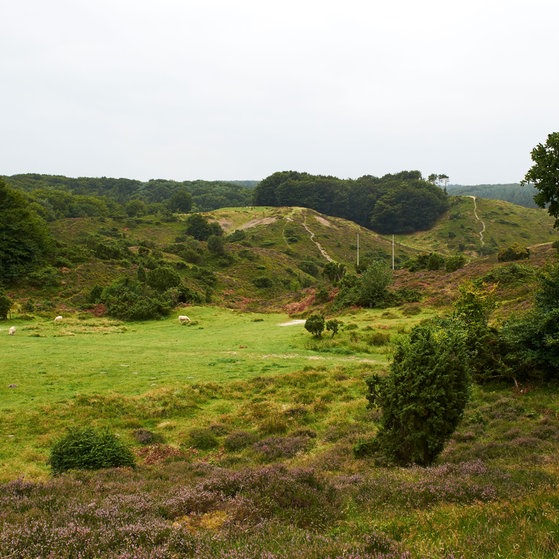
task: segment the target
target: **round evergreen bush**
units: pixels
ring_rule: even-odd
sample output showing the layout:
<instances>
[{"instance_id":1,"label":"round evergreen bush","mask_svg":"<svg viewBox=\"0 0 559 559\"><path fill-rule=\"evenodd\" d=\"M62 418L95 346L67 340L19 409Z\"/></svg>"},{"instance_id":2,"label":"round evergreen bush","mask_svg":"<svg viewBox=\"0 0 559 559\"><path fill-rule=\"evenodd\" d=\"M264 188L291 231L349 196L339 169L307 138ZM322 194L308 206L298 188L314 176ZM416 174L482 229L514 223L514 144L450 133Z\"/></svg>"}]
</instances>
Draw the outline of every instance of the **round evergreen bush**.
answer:
<instances>
[{"instance_id":1,"label":"round evergreen bush","mask_svg":"<svg viewBox=\"0 0 559 559\"><path fill-rule=\"evenodd\" d=\"M91 470L118 467L134 467L135 463L133 454L117 436L105 430L99 431L91 428L83 429L69 429L68 433L54 444L49 460L50 465L54 474L59 474L72 469Z\"/></svg>"}]
</instances>

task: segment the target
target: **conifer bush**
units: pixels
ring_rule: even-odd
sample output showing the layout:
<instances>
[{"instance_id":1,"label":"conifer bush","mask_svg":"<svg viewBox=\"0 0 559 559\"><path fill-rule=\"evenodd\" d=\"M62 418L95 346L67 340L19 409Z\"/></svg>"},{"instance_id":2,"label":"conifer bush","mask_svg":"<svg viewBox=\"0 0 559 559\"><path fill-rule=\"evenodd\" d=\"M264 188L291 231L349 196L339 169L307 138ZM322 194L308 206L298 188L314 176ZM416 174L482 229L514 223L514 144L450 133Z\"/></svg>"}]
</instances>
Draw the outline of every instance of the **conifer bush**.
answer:
<instances>
[{"instance_id":1,"label":"conifer bush","mask_svg":"<svg viewBox=\"0 0 559 559\"><path fill-rule=\"evenodd\" d=\"M470 384L468 351L466 345L467 338L463 330L454 321L442 319L422 322L412 330L409 337L404 338L397 343L390 376L383 378L372 376L368 381L370 394L368 399L371 405L382 408L381 427L373 445L368 450L378 451L391 461L404 466L412 464L427 466L433 463L456 428L462 417L469 395Z\"/></svg>"},{"instance_id":2,"label":"conifer bush","mask_svg":"<svg viewBox=\"0 0 559 559\"><path fill-rule=\"evenodd\" d=\"M49 463L54 474L59 474L73 469L84 470L93 470L118 467L134 467L135 463L134 455L117 436L105 430L99 431L92 428L69 429L68 433L56 442L52 448Z\"/></svg>"}]
</instances>

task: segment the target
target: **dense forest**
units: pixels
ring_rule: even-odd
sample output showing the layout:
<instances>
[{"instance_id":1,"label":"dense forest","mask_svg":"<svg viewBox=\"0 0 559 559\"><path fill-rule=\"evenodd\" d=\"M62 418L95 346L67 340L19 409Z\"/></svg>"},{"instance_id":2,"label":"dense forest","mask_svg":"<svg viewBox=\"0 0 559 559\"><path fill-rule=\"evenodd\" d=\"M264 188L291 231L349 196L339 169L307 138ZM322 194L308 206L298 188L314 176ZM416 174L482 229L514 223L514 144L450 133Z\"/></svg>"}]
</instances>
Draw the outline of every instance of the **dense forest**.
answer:
<instances>
[{"instance_id":1,"label":"dense forest","mask_svg":"<svg viewBox=\"0 0 559 559\"><path fill-rule=\"evenodd\" d=\"M145 182L131 179L102 177L98 178L84 177L74 178L62 176L38 174L21 174L2 177L9 186L28 193L42 208L43 216L47 219L55 219L63 217L85 217L95 215L109 214L113 215L123 210L130 216L163 213L167 211L210 211L223 207L251 205L255 181L177 181L162 179L156 179Z\"/></svg>"},{"instance_id":2,"label":"dense forest","mask_svg":"<svg viewBox=\"0 0 559 559\"><path fill-rule=\"evenodd\" d=\"M490 199L502 200L526 207L535 208L534 196L536 192L534 186L517 184L445 185L442 190L435 180L423 179L419 171L404 171L379 177L368 175L355 179L341 179L333 176L313 175L305 172L281 171L272 174L261 181L178 181L163 179L153 179L145 182L133 179L101 177L70 177L40 174L21 174L2 177L7 185L28 195L36 211L47 221L68 217L112 216L123 215L130 217L192 211L205 212L225 207L268 206L297 206L310 208L325 214L348 219L380 233L406 233L429 229L448 207L447 195L467 195Z\"/></svg>"},{"instance_id":3,"label":"dense forest","mask_svg":"<svg viewBox=\"0 0 559 559\"><path fill-rule=\"evenodd\" d=\"M222 207L263 206L298 206L313 209L327 215L344 218L381 233L406 233L429 229L448 208L447 194L439 186L423 179L419 171L405 171L380 178L367 175L354 180L290 171L281 171L273 174L258 183L251 181L177 181L156 179L145 182L123 178L70 178L62 176L27 174L4 177L6 185L28 194L39 214L48 221L68 217L109 216L124 215L131 217L147 215L211 211Z\"/></svg>"},{"instance_id":4,"label":"dense forest","mask_svg":"<svg viewBox=\"0 0 559 559\"><path fill-rule=\"evenodd\" d=\"M537 191L535 187L531 185L522 185L519 183L511 183L509 184L492 184L466 185L450 184L446 187L448 194L456 196L461 195L467 195L482 198L507 201L519 205L530 208L536 208L539 206L533 201Z\"/></svg>"},{"instance_id":5,"label":"dense forest","mask_svg":"<svg viewBox=\"0 0 559 559\"><path fill-rule=\"evenodd\" d=\"M341 179L330 176L319 176L292 171L276 172L260 182L255 189L254 204L268 206L301 206L313 209L324 214L348 219L368 228L384 234L396 233L403 234L429 229L448 208L447 193L437 185L424 179L419 171L405 171L395 174L388 174L380 178L368 175L355 179Z\"/></svg>"}]
</instances>

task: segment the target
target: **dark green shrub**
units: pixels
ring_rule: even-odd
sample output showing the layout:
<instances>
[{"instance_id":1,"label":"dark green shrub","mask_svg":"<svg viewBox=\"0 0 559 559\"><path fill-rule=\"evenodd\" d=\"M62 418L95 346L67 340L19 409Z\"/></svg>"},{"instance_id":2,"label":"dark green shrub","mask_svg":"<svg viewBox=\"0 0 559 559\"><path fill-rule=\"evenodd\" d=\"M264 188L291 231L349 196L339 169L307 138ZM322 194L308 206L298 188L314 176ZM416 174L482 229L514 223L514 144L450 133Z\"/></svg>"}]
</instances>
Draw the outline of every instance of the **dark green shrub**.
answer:
<instances>
[{"instance_id":1,"label":"dark green shrub","mask_svg":"<svg viewBox=\"0 0 559 559\"><path fill-rule=\"evenodd\" d=\"M501 332L506 344L506 354L505 359L517 379L536 378L542 374L549 379L557 379L559 367L559 266L555 265L544 271L538 276L540 286L536 294L536 302L534 308L523 316L510 318L504 325Z\"/></svg>"},{"instance_id":2,"label":"dark green shrub","mask_svg":"<svg viewBox=\"0 0 559 559\"><path fill-rule=\"evenodd\" d=\"M133 454L117 436L107 431L100 431L90 428L83 429L70 429L67 434L54 444L50 454L49 463L54 474L59 474L72 469L92 470L117 467L133 467L135 463Z\"/></svg>"},{"instance_id":3,"label":"dark green shrub","mask_svg":"<svg viewBox=\"0 0 559 559\"><path fill-rule=\"evenodd\" d=\"M39 269L28 274L27 279L30 285L41 288L48 287L57 287L60 283L60 276L59 271L55 268L51 266L48 266L43 268Z\"/></svg>"},{"instance_id":4,"label":"dark green shrub","mask_svg":"<svg viewBox=\"0 0 559 559\"><path fill-rule=\"evenodd\" d=\"M223 230L217 222L209 222L207 218L200 214L191 214L186 221L186 229L185 231L187 235L191 236L200 241L206 241L212 235L223 235Z\"/></svg>"},{"instance_id":5,"label":"dark green shrub","mask_svg":"<svg viewBox=\"0 0 559 559\"><path fill-rule=\"evenodd\" d=\"M210 252L214 254L223 256L226 253L225 248L225 244L222 236L213 234L208 237L207 242L207 247Z\"/></svg>"},{"instance_id":6,"label":"dark green shrub","mask_svg":"<svg viewBox=\"0 0 559 559\"><path fill-rule=\"evenodd\" d=\"M179 286L181 282L181 279L178 273L169 266L161 266L148 271L146 275L146 281L149 286L158 291L163 292L171 288Z\"/></svg>"},{"instance_id":7,"label":"dark green shrub","mask_svg":"<svg viewBox=\"0 0 559 559\"><path fill-rule=\"evenodd\" d=\"M306 321L304 326L306 330L310 332L314 337L321 337L322 333L325 328L325 320L323 316L316 314L312 314Z\"/></svg>"},{"instance_id":8,"label":"dark green shrub","mask_svg":"<svg viewBox=\"0 0 559 559\"><path fill-rule=\"evenodd\" d=\"M515 243L507 248L500 251L499 252L497 257L499 262L515 261L517 260L528 259L530 255L530 252L528 248L520 245L519 243Z\"/></svg>"},{"instance_id":9,"label":"dark green shrub","mask_svg":"<svg viewBox=\"0 0 559 559\"><path fill-rule=\"evenodd\" d=\"M326 303L329 301L330 295L327 289L323 288L319 288L316 292L315 297L315 303L317 304L321 304Z\"/></svg>"},{"instance_id":10,"label":"dark green shrub","mask_svg":"<svg viewBox=\"0 0 559 559\"><path fill-rule=\"evenodd\" d=\"M230 242L238 242L243 241L246 237L246 232L243 230L236 230L231 233L231 234L227 236L227 241Z\"/></svg>"},{"instance_id":11,"label":"dark green shrub","mask_svg":"<svg viewBox=\"0 0 559 559\"><path fill-rule=\"evenodd\" d=\"M253 285L254 285L259 288L268 288L272 287L273 283L271 279L267 277L264 276L260 276L255 278L252 280Z\"/></svg>"},{"instance_id":12,"label":"dark green shrub","mask_svg":"<svg viewBox=\"0 0 559 559\"><path fill-rule=\"evenodd\" d=\"M382 410L381 426L373 447L390 460L401 465L417 464L426 467L435 460L458 425L469 397L469 355L466 344L467 340L463 329L457 325L457 321L445 320L424 321L414 328L409 336L398 341L389 376L384 380L372 378L370 388L376 392L368 400L374 405L378 405Z\"/></svg>"},{"instance_id":13,"label":"dark green shrub","mask_svg":"<svg viewBox=\"0 0 559 559\"><path fill-rule=\"evenodd\" d=\"M447 257L445 264L445 270L448 272L452 272L462 268L466 264L466 259L463 255L459 254L460 255L455 255Z\"/></svg>"},{"instance_id":14,"label":"dark green shrub","mask_svg":"<svg viewBox=\"0 0 559 559\"><path fill-rule=\"evenodd\" d=\"M316 263L312 261L303 261L298 264L299 269L300 269L304 272L314 277L318 277L319 273L320 273L320 269Z\"/></svg>"},{"instance_id":15,"label":"dark green shrub","mask_svg":"<svg viewBox=\"0 0 559 559\"><path fill-rule=\"evenodd\" d=\"M331 331L332 333L332 337L333 337L338 333L339 329L343 324L342 322L336 319L331 319L326 322L325 326L327 331Z\"/></svg>"},{"instance_id":16,"label":"dark green shrub","mask_svg":"<svg viewBox=\"0 0 559 559\"><path fill-rule=\"evenodd\" d=\"M153 289L148 286L130 278L122 278L104 289L101 295L101 302L106 305L107 311L109 315L122 320L147 320L161 318L166 316L170 313L171 307L169 300L160 295Z\"/></svg>"},{"instance_id":17,"label":"dark green shrub","mask_svg":"<svg viewBox=\"0 0 559 559\"><path fill-rule=\"evenodd\" d=\"M212 430L208 428L195 428L188 433L187 444L191 447L195 448L199 450L210 450L217 447L220 444L216 436Z\"/></svg>"}]
</instances>

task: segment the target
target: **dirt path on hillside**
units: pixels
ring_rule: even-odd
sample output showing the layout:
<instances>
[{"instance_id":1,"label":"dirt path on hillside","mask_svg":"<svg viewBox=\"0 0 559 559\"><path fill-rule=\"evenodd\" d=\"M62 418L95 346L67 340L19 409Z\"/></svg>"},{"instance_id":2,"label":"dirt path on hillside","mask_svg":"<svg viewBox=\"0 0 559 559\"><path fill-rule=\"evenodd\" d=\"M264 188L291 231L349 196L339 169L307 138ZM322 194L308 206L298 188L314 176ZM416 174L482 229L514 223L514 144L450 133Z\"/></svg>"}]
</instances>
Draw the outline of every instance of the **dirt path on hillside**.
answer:
<instances>
[{"instance_id":1,"label":"dirt path on hillside","mask_svg":"<svg viewBox=\"0 0 559 559\"><path fill-rule=\"evenodd\" d=\"M480 239L480 243L483 248L484 244L484 238L483 236L486 229L485 222L480 219L477 213L477 206L476 197L472 195L473 196L468 196L473 199L474 209L474 215L477 221L479 221L482 227L482 228L479 233Z\"/></svg>"},{"instance_id":2,"label":"dirt path on hillside","mask_svg":"<svg viewBox=\"0 0 559 559\"><path fill-rule=\"evenodd\" d=\"M315 240L315 235L313 231L309 227L307 223L307 216L305 213L304 219L302 224L309 234L311 240L315 245L318 249L324 258L329 262L334 262L334 261L318 241Z\"/></svg>"}]
</instances>

